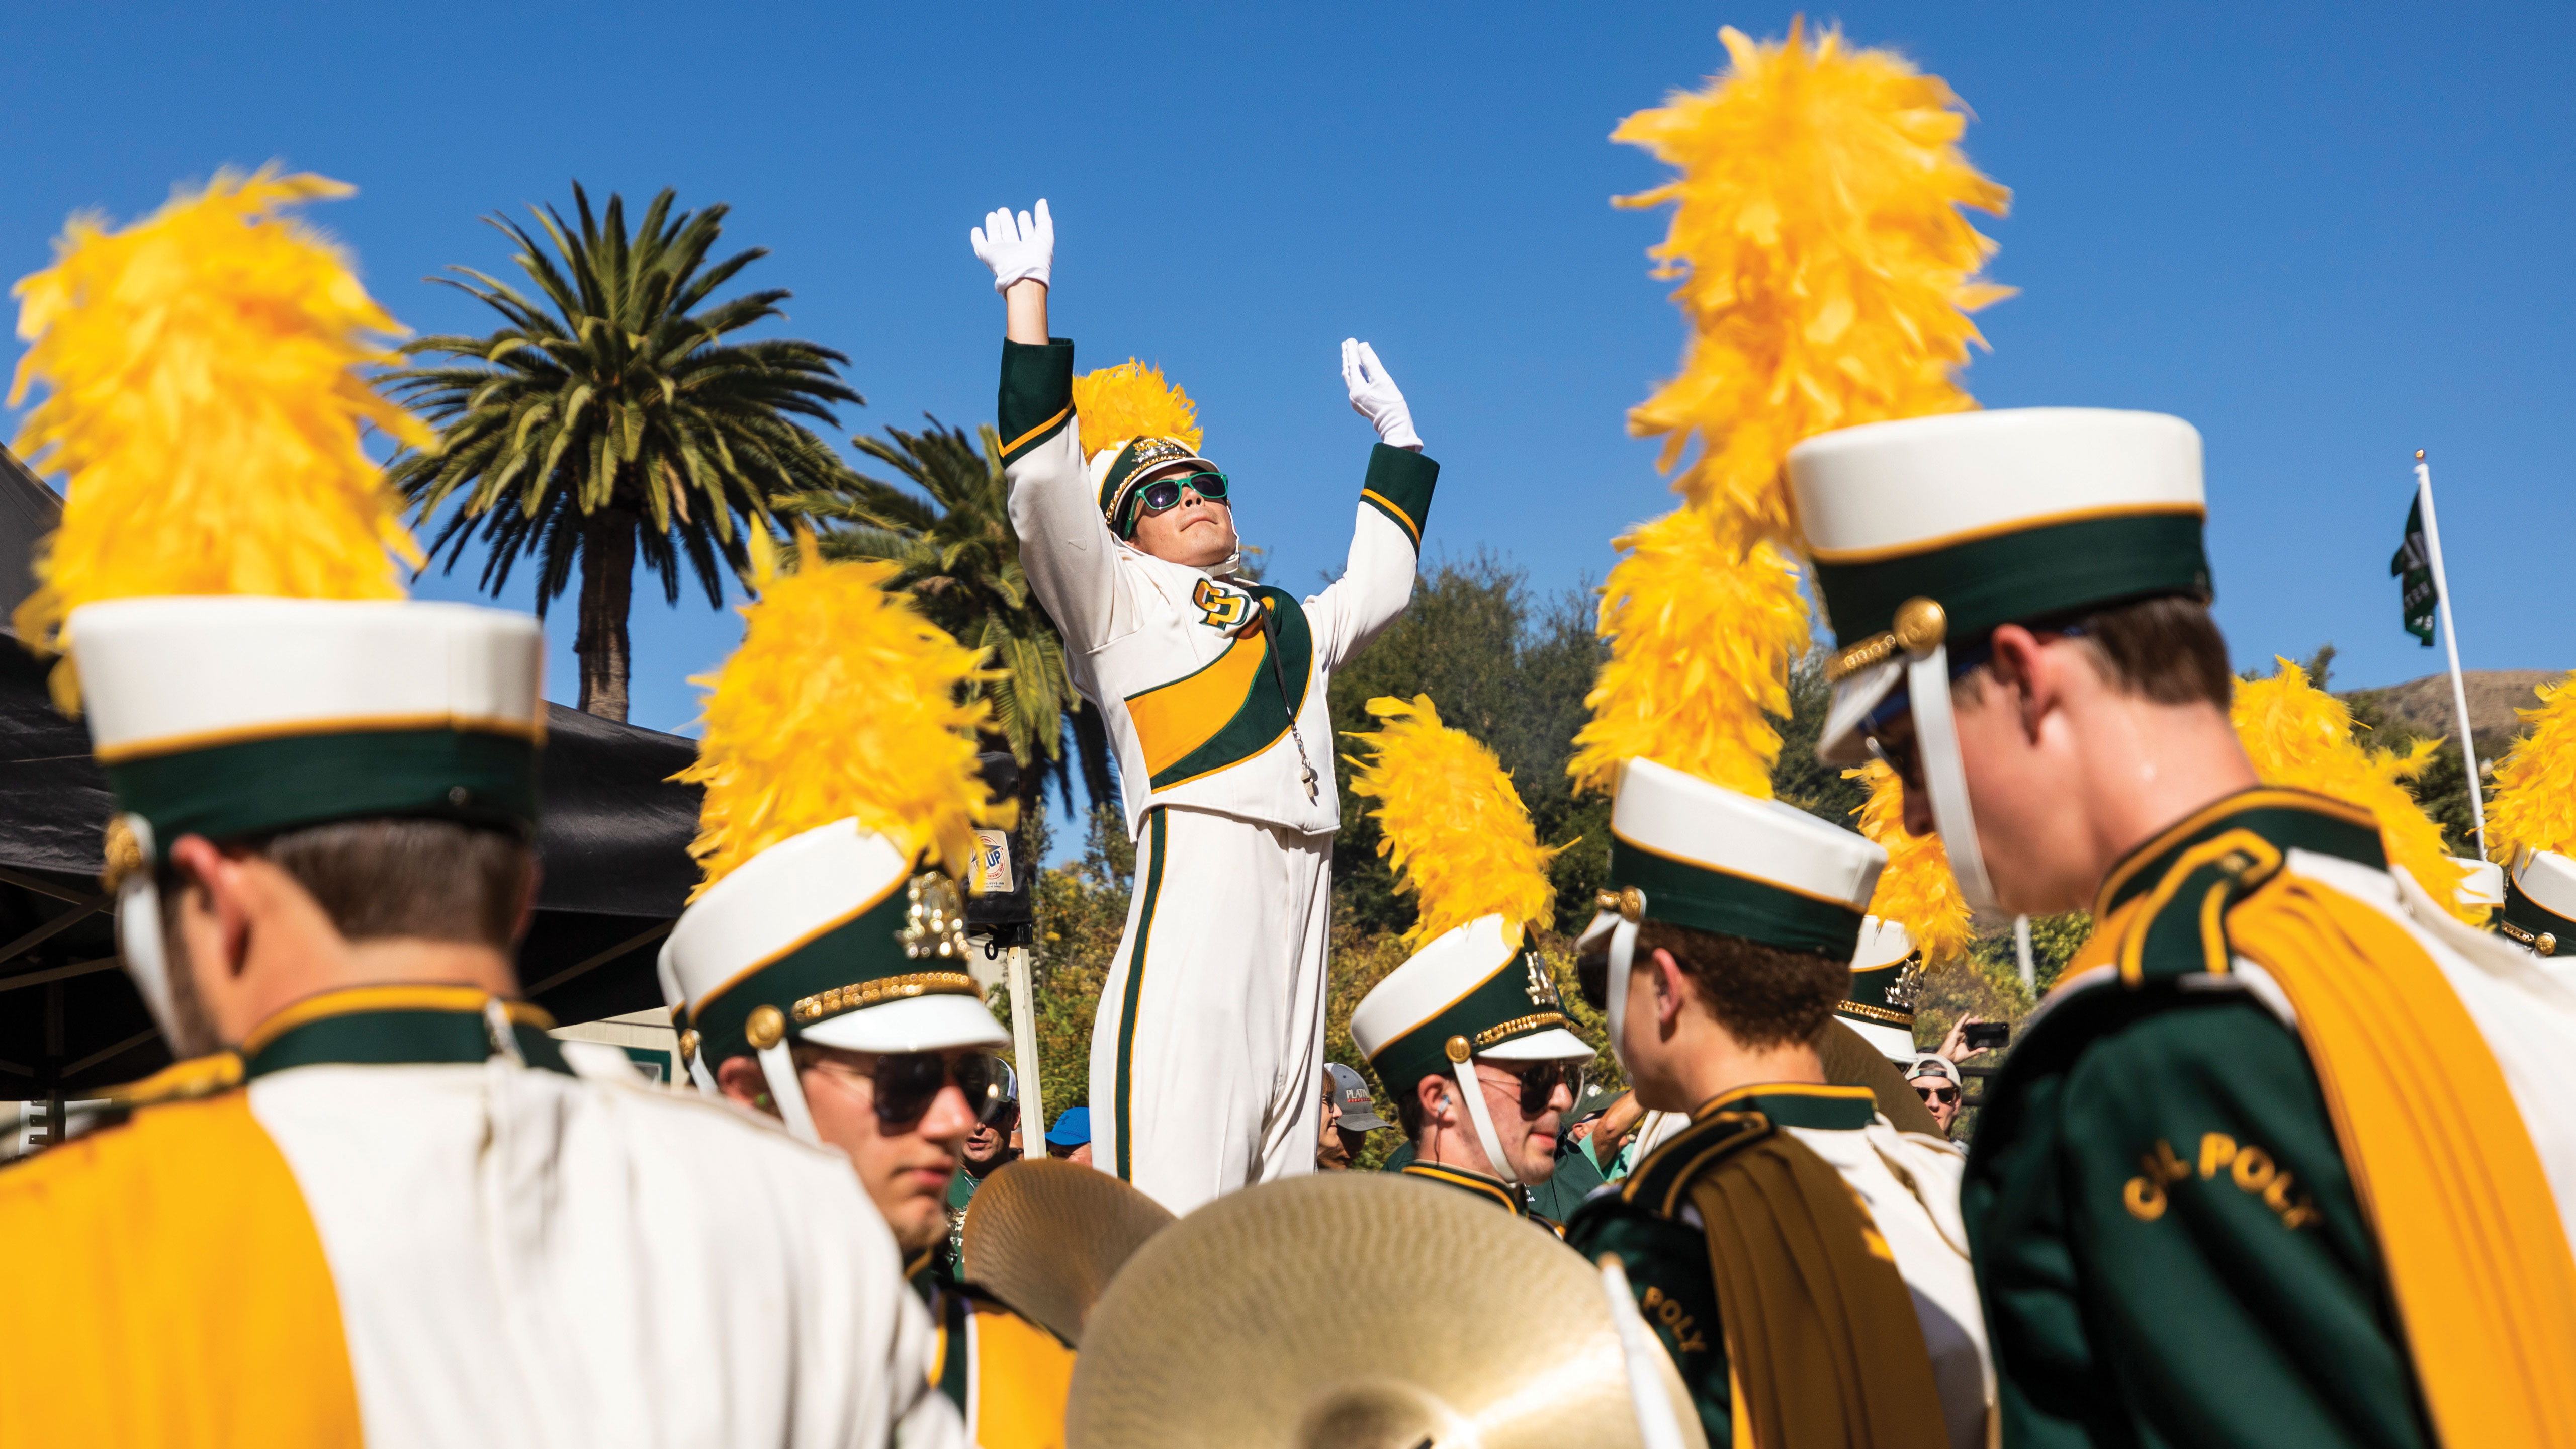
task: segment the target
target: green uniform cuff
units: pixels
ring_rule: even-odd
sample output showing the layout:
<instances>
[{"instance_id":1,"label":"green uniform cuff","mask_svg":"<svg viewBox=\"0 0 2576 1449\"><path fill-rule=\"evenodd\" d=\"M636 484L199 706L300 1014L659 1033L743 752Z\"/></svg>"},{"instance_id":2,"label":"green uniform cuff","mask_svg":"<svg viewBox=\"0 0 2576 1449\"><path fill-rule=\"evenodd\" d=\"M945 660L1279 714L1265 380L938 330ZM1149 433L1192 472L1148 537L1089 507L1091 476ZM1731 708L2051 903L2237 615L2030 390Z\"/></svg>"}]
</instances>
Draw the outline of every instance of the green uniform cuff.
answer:
<instances>
[{"instance_id":1,"label":"green uniform cuff","mask_svg":"<svg viewBox=\"0 0 2576 1449\"><path fill-rule=\"evenodd\" d=\"M1363 487L1362 501L1386 516L1406 533L1418 552L1440 465L1419 453L1381 443L1373 447Z\"/></svg>"},{"instance_id":2,"label":"green uniform cuff","mask_svg":"<svg viewBox=\"0 0 2576 1449\"><path fill-rule=\"evenodd\" d=\"M1051 438L1072 420L1071 391L1075 348L1071 339L1051 339L1045 346L1004 341L997 411L997 430L1005 441L1004 456L1006 464Z\"/></svg>"}]
</instances>

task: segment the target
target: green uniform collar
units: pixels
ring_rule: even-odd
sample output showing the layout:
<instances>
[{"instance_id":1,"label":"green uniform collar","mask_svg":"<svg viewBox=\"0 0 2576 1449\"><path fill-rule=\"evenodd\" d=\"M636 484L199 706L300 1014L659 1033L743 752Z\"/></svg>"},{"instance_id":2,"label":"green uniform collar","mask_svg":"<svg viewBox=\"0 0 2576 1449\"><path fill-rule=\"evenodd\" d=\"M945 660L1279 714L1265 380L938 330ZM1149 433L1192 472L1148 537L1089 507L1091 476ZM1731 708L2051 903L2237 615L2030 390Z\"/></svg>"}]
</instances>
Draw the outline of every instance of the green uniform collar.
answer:
<instances>
[{"instance_id":1,"label":"green uniform collar","mask_svg":"<svg viewBox=\"0 0 2576 1449\"><path fill-rule=\"evenodd\" d=\"M1758 1112L1778 1126L1822 1130L1857 1130L1868 1127L1876 1118L1875 1095L1866 1087L1776 1083L1764 1083L1735 1088L1705 1103L1693 1113L1693 1121L1701 1121L1718 1112Z\"/></svg>"},{"instance_id":2,"label":"green uniform collar","mask_svg":"<svg viewBox=\"0 0 2576 1449\"><path fill-rule=\"evenodd\" d=\"M504 1001L473 987L394 985L338 990L297 1003L274 1015L253 1032L241 1049L246 1079L309 1065L478 1064L499 1053L486 1004L499 1001L509 1024L511 1042L527 1065L569 1074L570 1069L549 1030L553 1018L529 1002Z\"/></svg>"},{"instance_id":3,"label":"green uniform collar","mask_svg":"<svg viewBox=\"0 0 2576 1449\"><path fill-rule=\"evenodd\" d=\"M2254 787L2218 799L2164 830L2124 858L2105 878L2094 907L2097 924L2124 910L2146 916L2121 933L2117 962L2120 982L2133 989L2149 981L2228 973L2232 957L2223 932L2205 926L2273 877L2291 850L2304 850L2380 870L2387 866L2377 821L2367 811L2321 795L2278 787Z\"/></svg>"},{"instance_id":4,"label":"green uniform collar","mask_svg":"<svg viewBox=\"0 0 2576 1449\"><path fill-rule=\"evenodd\" d=\"M1529 1217L1525 1190L1464 1169L1416 1160L1399 1169L1399 1175L1435 1182L1488 1199L1520 1217Z\"/></svg>"},{"instance_id":5,"label":"green uniform collar","mask_svg":"<svg viewBox=\"0 0 2576 1449\"><path fill-rule=\"evenodd\" d=\"M2106 876L2093 909L2097 922L2144 893L2159 889L2183 859L2234 831L2248 832L2280 852L2298 848L2385 870L2386 860L2376 820L2361 808L2306 791L2259 785L2224 796L2170 826L2127 854Z\"/></svg>"}]
</instances>

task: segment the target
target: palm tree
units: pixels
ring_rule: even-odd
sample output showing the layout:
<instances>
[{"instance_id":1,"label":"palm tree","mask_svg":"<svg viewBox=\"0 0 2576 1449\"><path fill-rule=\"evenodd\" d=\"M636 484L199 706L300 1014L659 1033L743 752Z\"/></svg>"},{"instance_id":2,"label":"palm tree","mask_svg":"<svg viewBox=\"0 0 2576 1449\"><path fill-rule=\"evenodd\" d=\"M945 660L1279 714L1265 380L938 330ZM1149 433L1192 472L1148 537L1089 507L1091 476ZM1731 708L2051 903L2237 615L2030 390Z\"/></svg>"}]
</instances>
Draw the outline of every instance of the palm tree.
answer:
<instances>
[{"instance_id":1,"label":"palm tree","mask_svg":"<svg viewBox=\"0 0 2576 1449\"><path fill-rule=\"evenodd\" d=\"M469 280L433 279L473 294L509 322L490 336L431 336L408 345L408 355L444 354L458 361L393 373L393 391L442 430L439 453L403 452L388 471L423 524L461 495L430 546L452 570L478 524L488 549L480 586L497 593L523 554L538 556L537 611L565 592L576 559L581 569L577 636L582 710L622 722L628 710L628 609L637 552L677 604L683 555L712 607L721 607L725 581L746 571L745 528L767 527L782 496L838 485L850 469L799 417L837 426L831 403L864 404L837 376L845 355L804 340L724 340L779 311L787 290L754 291L702 307L716 290L767 252L757 247L709 264L728 207L672 214L673 190L656 195L630 235L618 194L597 219L579 182L573 183L577 230L550 205L531 210L551 250L501 215L486 219L512 239L535 298L470 267L449 268Z\"/></svg>"},{"instance_id":2,"label":"palm tree","mask_svg":"<svg viewBox=\"0 0 2576 1449\"><path fill-rule=\"evenodd\" d=\"M1107 737L1096 710L1086 708L1069 681L1060 633L1030 591L1008 514L1001 441L990 424L972 434L933 421L921 434L888 427L887 438L857 437L854 446L901 474L920 493L851 471L832 488L778 500L780 509L839 524L819 536L826 557L890 560L902 570L894 582L911 590L925 613L963 643L987 649L992 664L1007 674L980 687L993 706L994 732L1022 766L1022 805L1033 808L1052 778L1071 808L1070 780L1064 774L1063 736L1071 732L1086 793L1095 806L1113 798Z\"/></svg>"}]
</instances>

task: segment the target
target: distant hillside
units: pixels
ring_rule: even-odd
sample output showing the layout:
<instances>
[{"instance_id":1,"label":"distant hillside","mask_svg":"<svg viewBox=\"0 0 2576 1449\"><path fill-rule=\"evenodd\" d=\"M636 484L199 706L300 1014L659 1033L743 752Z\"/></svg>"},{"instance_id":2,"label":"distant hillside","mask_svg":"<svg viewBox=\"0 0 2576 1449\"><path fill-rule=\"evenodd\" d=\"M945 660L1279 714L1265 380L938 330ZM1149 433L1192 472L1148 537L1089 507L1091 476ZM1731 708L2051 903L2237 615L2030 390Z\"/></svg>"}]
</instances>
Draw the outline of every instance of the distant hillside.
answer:
<instances>
[{"instance_id":1,"label":"distant hillside","mask_svg":"<svg viewBox=\"0 0 2576 1449\"><path fill-rule=\"evenodd\" d=\"M2515 711L2537 707L2536 689L2561 677L2560 672L2543 670L2464 671L2463 677L2473 729L2483 762L2502 750L2521 730ZM2444 672L2377 689L2337 691L2337 695L2357 708L2373 704L2388 724L2424 736L2455 736L2456 716L2449 676Z\"/></svg>"}]
</instances>

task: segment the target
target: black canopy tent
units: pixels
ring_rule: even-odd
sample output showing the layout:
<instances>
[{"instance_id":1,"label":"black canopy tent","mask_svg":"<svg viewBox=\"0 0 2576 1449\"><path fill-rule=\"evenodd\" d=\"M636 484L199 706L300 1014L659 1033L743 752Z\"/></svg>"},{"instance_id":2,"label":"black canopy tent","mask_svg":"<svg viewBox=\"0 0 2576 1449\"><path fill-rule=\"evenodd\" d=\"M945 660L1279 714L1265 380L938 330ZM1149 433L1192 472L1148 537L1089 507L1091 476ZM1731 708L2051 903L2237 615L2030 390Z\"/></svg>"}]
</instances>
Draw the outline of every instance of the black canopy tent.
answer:
<instances>
[{"instance_id":1,"label":"black canopy tent","mask_svg":"<svg viewBox=\"0 0 2576 1449\"><path fill-rule=\"evenodd\" d=\"M114 810L82 725L54 710L44 681L49 667L10 640L0 640L0 1101L80 1098L154 1072L170 1059L116 953L111 900L98 889L104 827ZM668 780L695 758L690 740L602 720L550 703L539 848L544 872L535 919L517 965L528 994L561 1021L583 1021L661 1006L652 961L698 874L685 849L696 827L700 791ZM0 449L0 616L29 591L28 550L59 517L59 500L14 458Z\"/></svg>"}]
</instances>

